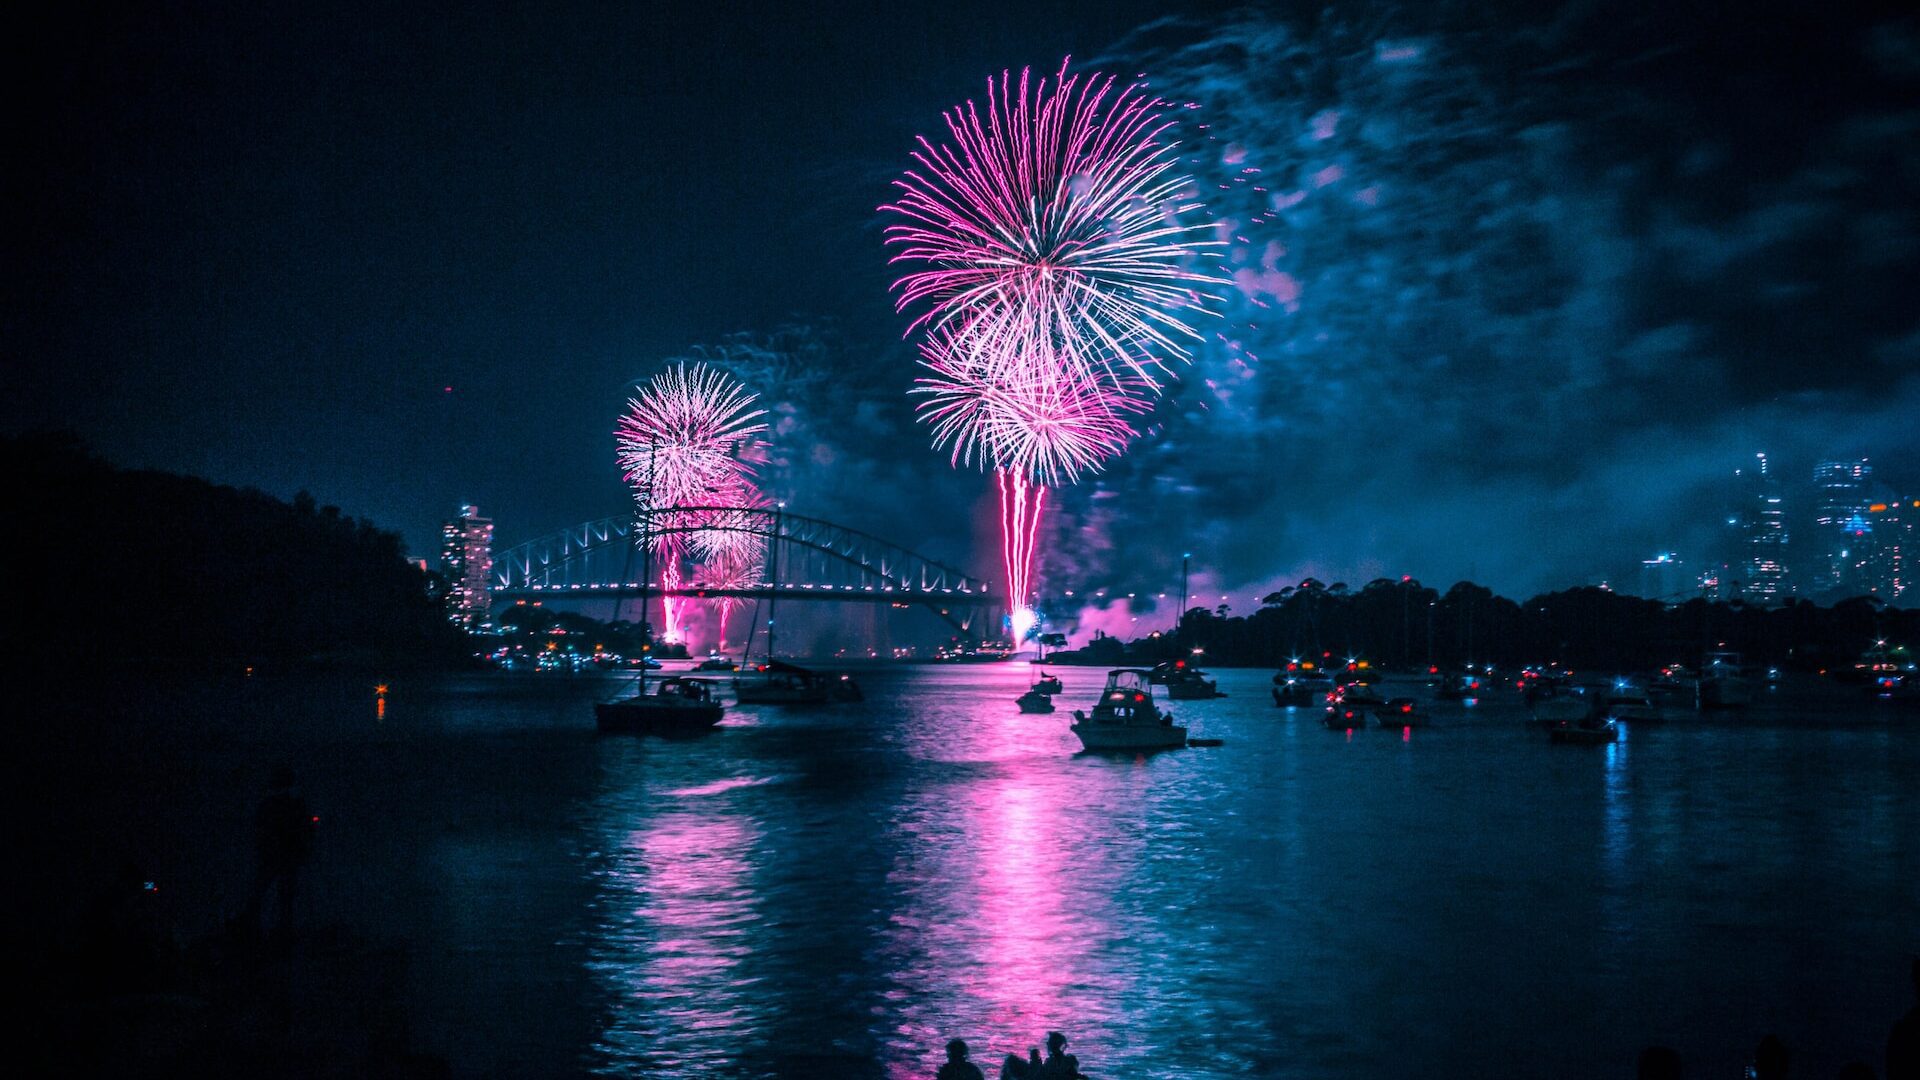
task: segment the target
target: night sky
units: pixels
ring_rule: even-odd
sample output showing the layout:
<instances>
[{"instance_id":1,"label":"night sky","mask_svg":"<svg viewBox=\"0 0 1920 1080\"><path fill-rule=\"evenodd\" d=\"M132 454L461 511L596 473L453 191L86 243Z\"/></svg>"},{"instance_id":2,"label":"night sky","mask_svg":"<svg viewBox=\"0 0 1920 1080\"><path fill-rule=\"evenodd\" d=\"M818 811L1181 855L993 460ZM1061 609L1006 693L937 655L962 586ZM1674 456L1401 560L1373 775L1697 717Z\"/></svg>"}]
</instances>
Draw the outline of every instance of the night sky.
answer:
<instances>
[{"instance_id":1,"label":"night sky","mask_svg":"<svg viewBox=\"0 0 1920 1080\"><path fill-rule=\"evenodd\" d=\"M985 477L952 469L911 422L912 355L892 307L877 207L917 135L1001 68L1075 61L1149 78L1162 95L1199 103L1190 162L1220 214L1241 223L1234 302L1151 433L1107 477L1065 494L1044 562L1053 584L1154 582L1185 547L1237 590L1309 572L1355 580L1405 571L1439 586L1468 574L1513 593L1592 580L1663 548L1704 549L1730 472L1764 450L1797 479L1822 455L1869 456L1895 486L1920 491L1920 27L1911 17L1827 4L1790 16L1735 4L1691 14L1598 3L1526 17L1488 4L1250 8L1105 2L1006 6L554 5L485 14L464 6L63 8L52 27L10 27L9 279L0 419L7 429L73 428L111 460L316 497L400 531L421 556L458 502L481 504L506 543L623 509L610 431L628 385L676 355L726 355L780 411L779 491L799 506L988 571L995 555L978 547Z\"/></svg>"}]
</instances>

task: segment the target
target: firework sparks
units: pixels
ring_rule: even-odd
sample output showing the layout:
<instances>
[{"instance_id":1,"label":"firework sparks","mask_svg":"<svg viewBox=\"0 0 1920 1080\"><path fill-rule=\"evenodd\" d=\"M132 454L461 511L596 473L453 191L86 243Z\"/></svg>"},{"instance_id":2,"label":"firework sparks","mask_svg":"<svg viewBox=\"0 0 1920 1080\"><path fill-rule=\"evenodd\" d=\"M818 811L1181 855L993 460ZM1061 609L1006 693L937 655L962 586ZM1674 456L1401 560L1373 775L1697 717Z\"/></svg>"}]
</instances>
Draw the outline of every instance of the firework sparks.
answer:
<instances>
[{"instance_id":1,"label":"firework sparks","mask_svg":"<svg viewBox=\"0 0 1920 1080\"><path fill-rule=\"evenodd\" d=\"M1196 259L1224 246L1203 214L1191 180L1180 173L1172 108L1136 83L1117 90L1112 76L1067 74L1065 62L1056 77L1034 81L1025 69L1015 84L1009 72L989 82L984 113L973 101L944 114L951 142L937 146L923 137L895 202L883 208L909 219L886 228L894 262L914 265L896 284L898 307L926 306L910 330L994 310L1014 310L1057 341L1056 358L1091 378L1123 367L1152 384L1166 360L1184 360L1198 335L1185 317L1205 310L1223 280L1218 271L1195 269Z\"/></svg>"},{"instance_id":2,"label":"firework sparks","mask_svg":"<svg viewBox=\"0 0 1920 1080\"><path fill-rule=\"evenodd\" d=\"M1033 559L1047 484L1070 483L1123 451L1135 432L1129 418L1149 410L1170 365L1185 362L1199 335L1188 319L1209 309L1226 279L1203 260L1224 246L1180 166L1174 109L1136 82L1121 88L1112 76L1069 74L1065 61L1055 76L1034 81L1029 70L989 80L984 108L971 101L944 114L950 142L920 140L895 202L882 208L906 218L886 229L894 263L910 266L895 285L899 310L921 307L908 332L923 330L920 416L956 463L994 468L1001 498L1003 552L1015 640L1032 627Z\"/></svg>"},{"instance_id":3,"label":"firework sparks","mask_svg":"<svg viewBox=\"0 0 1920 1080\"><path fill-rule=\"evenodd\" d=\"M758 496L752 482L754 464L764 456L762 411L753 407L756 397L725 373L701 364L677 364L652 377L630 401L616 428L618 458L643 513L652 516L653 549L662 560L661 582L666 589L677 587L683 579L683 563L691 553L711 558L733 552L745 535L716 525L719 511L704 508L757 505ZM663 597L662 606L666 637L679 637L681 609L672 599Z\"/></svg>"}]
</instances>

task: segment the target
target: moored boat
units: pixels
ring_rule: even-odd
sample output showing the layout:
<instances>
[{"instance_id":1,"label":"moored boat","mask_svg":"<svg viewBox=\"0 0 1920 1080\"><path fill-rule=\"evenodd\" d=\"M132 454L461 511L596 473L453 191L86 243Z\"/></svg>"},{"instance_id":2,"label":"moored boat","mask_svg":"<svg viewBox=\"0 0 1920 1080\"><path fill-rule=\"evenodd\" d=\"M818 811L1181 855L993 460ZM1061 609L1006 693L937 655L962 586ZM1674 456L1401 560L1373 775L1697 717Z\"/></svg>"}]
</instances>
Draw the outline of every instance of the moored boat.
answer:
<instances>
[{"instance_id":1,"label":"moored boat","mask_svg":"<svg viewBox=\"0 0 1920 1080\"><path fill-rule=\"evenodd\" d=\"M1223 696L1218 690L1216 681L1205 678L1205 673L1195 668L1183 668L1166 681L1168 695L1171 700L1205 700Z\"/></svg>"},{"instance_id":2,"label":"moored boat","mask_svg":"<svg viewBox=\"0 0 1920 1080\"><path fill-rule=\"evenodd\" d=\"M1059 677L1042 671L1039 678L1035 682L1031 689L1041 694L1049 695L1063 693L1063 685Z\"/></svg>"},{"instance_id":3,"label":"moored boat","mask_svg":"<svg viewBox=\"0 0 1920 1080\"><path fill-rule=\"evenodd\" d=\"M857 683L847 674L825 673L775 659L757 667L752 674L734 679L736 699L742 704L790 705L813 705L862 700L863 696Z\"/></svg>"},{"instance_id":4,"label":"moored boat","mask_svg":"<svg viewBox=\"0 0 1920 1080\"><path fill-rule=\"evenodd\" d=\"M1091 712L1074 711L1075 722L1071 728L1088 751L1138 751L1180 747L1186 744L1187 728L1174 724L1172 715L1159 710L1152 697L1151 672L1139 669L1116 669L1109 672L1106 684Z\"/></svg>"},{"instance_id":5,"label":"moored boat","mask_svg":"<svg viewBox=\"0 0 1920 1080\"><path fill-rule=\"evenodd\" d=\"M627 698L595 704L596 726L601 733L660 734L691 733L711 729L721 720L724 710L708 683L692 678L671 677L652 684L642 682L635 694Z\"/></svg>"},{"instance_id":6,"label":"moored boat","mask_svg":"<svg viewBox=\"0 0 1920 1080\"><path fill-rule=\"evenodd\" d=\"M1418 706L1413 698L1392 698L1382 706L1373 707L1372 712L1377 723L1383 728L1406 727L1423 727L1429 724L1428 714Z\"/></svg>"},{"instance_id":7,"label":"moored boat","mask_svg":"<svg viewBox=\"0 0 1920 1080\"><path fill-rule=\"evenodd\" d=\"M1615 721L1601 717L1590 717L1584 720L1561 723L1548 729L1552 742L1570 744L1597 744L1612 743L1618 740L1618 728Z\"/></svg>"},{"instance_id":8,"label":"moored boat","mask_svg":"<svg viewBox=\"0 0 1920 1080\"><path fill-rule=\"evenodd\" d=\"M1279 707L1303 707L1324 703L1335 690L1332 680L1323 675L1288 672L1274 675L1272 695L1275 705Z\"/></svg>"},{"instance_id":9,"label":"moored boat","mask_svg":"<svg viewBox=\"0 0 1920 1080\"><path fill-rule=\"evenodd\" d=\"M1051 695L1042 692L1037 688L1031 688L1016 699L1020 712L1036 714L1050 713L1055 711Z\"/></svg>"},{"instance_id":10,"label":"moored boat","mask_svg":"<svg viewBox=\"0 0 1920 1080\"><path fill-rule=\"evenodd\" d=\"M1752 696L1752 685L1743 672L1741 655L1736 652L1720 651L1709 654L1698 683L1698 706L1702 709L1738 708L1750 704Z\"/></svg>"}]
</instances>

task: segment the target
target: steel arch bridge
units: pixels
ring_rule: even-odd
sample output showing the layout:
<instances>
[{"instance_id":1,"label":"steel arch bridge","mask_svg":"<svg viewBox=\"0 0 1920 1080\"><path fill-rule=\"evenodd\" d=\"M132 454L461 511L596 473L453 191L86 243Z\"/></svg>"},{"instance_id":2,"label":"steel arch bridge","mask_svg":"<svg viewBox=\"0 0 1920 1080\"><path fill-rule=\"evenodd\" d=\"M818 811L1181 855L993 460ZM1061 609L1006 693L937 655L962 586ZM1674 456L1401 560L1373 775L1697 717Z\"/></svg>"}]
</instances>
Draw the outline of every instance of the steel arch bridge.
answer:
<instances>
[{"instance_id":1,"label":"steel arch bridge","mask_svg":"<svg viewBox=\"0 0 1920 1080\"><path fill-rule=\"evenodd\" d=\"M761 538L778 557L779 578L728 589L685 583L664 589L657 571L647 589L655 595L696 598L727 598L857 602L929 607L963 629L969 629L977 611L1001 605L986 581L865 532L827 521L771 508L692 506L655 509L651 523L629 516L605 518L539 537L498 553L494 558L493 595L501 600L618 598L642 593L641 558L635 551L635 529L655 536L704 530L743 533Z\"/></svg>"}]
</instances>

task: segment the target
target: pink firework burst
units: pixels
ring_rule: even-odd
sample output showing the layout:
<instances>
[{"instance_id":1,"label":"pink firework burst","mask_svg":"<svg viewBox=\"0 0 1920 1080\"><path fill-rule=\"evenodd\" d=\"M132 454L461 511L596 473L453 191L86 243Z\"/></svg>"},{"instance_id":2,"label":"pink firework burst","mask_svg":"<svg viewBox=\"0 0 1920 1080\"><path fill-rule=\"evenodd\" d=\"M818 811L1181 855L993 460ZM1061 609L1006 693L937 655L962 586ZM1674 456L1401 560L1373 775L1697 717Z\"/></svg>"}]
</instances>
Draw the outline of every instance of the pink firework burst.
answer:
<instances>
[{"instance_id":1,"label":"pink firework burst","mask_svg":"<svg viewBox=\"0 0 1920 1080\"><path fill-rule=\"evenodd\" d=\"M670 590L683 580L682 564L691 549L711 554L735 541L707 539L717 508L738 505L724 500L758 498L752 482L754 464L764 456L762 410L753 408L756 397L725 373L702 364L681 363L660 372L641 388L616 426L618 458L643 513L652 515L653 550L662 558L661 583ZM679 605L663 597L663 610L667 637L679 637Z\"/></svg>"},{"instance_id":2,"label":"pink firework burst","mask_svg":"<svg viewBox=\"0 0 1920 1080\"><path fill-rule=\"evenodd\" d=\"M1152 386L1133 378L1090 375L1078 365L1061 361L1049 337L1030 333L1030 324L1002 313L990 313L961 328L953 324L933 329L921 346L924 374L913 392L924 396L919 407L921 418L931 426L935 448L950 450L954 464L1000 469L1052 485L1072 482L1122 452L1136 433L1129 418L1152 409Z\"/></svg>"},{"instance_id":3,"label":"pink firework burst","mask_svg":"<svg viewBox=\"0 0 1920 1080\"><path fill-rule=\"evenodd\" d=\"M908 332L924 329L921 418L932 426L936 446L950 450L956 464L977 462L997 470L1010 618L1017 636L1031 624L1032 565L1046 485L1072 481L1123 451L1135 432L1129 418L1148 410L1168 365L1186 360L1198 333L1188 320L1216 301L1226 278L1205 260L1224 246L1179 164L1175 110L1136 82L1121 88L1112 76L1069 74L1064 60L1056 76L1033 80L1030 70L989 80L984 107L972 101L944 113L949 142L921 140L894 202L882 208L906 219L886 228L894 262L907 268L895 285L899 309L922 308Z\"/></svg>"},{"instance_id":4,"label":"pink firework burst","mask_svg":"<svg viewBox=\"0 0 1920 1080\"><path fill-rule=\"evenodd\" d=\"M899 307L926 306L911 328L970 318L992 309L1018 310L1055 339L1056 359L1092 376L1124 367L1151 384L1165 360L1187 358L1188 344L1199 336L1186 317L1205 310L1225 280L1216 269L1195 267L1226 244L1215 236L1190 178L1180 173L1174 110L1137 83L1118 89L1112 76L1068 74L1065 61L1056 76L1033 81L1030 70L989 81L984 110L971 101L944 114L951 141L937 145L923 137L895 202L882 208L909 219L887 227L887 242L898 246L892 261L913 266L896 283Z\"/></svg>"},{"instance_id":5,"label":"pink firework burst","mask_svg":"<svg viewBox=\"0 0 1920 1080\"><path fill-rule=\"evenodd\" d=\"M707 505L710 495L752 476L754 463L764 454L759 435L766 430L763 410L753 408L756 397L724 372L701 364L681 364L663 370L642 387L615 428L619 462L644 505L651 508Z\"/></svg>"}]
</instances>

